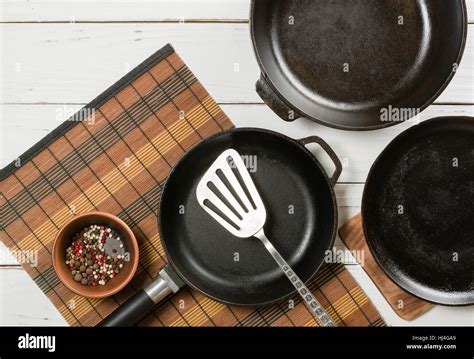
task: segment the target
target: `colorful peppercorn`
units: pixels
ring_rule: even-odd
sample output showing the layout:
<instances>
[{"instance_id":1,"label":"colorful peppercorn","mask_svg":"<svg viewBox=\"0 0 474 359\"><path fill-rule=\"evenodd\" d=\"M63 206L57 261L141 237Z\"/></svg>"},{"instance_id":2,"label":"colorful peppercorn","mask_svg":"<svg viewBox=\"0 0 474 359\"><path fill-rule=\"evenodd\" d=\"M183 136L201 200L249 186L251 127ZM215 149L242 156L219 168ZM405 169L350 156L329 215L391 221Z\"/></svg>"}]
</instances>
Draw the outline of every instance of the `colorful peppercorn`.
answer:
<instances>
[{"instance_id":1,"label":"colorful peppercorn","mask_svg":"<svg viewBox=\"0 0 474 359\"><path fill-rule=\"evenodd\" d=\"M75 235L71 244L66 250L65 263L70 268L71 274L75 281L87 286L104 285L118 274L122 268L127 258L127 254L120 238L114 230L105 226L92 225L85 228Z\"/></svg>"}]
</instances>

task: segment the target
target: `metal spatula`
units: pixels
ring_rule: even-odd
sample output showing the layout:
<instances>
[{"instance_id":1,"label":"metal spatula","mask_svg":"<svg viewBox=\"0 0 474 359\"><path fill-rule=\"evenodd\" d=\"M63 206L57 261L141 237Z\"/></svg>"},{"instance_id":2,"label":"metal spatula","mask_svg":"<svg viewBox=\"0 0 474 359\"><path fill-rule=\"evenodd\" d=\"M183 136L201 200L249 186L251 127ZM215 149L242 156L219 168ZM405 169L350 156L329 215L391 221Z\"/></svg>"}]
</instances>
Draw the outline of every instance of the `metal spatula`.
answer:
<instances>
[{"instance_id":1,"label":"metal spatula","mask_svg":"<svg viewBox=\"0 0 474 359\"><path fill-rule=\"evenodd\" d=\"M278 252L264 233L263 227L266 220L266 211L264 205L252 179L239 153L233 149L225 151L218 157L205 174L198 185L196 193L199 204L220 224L236 237L244 238L257 237L262 242L303 299L306 305L323 326L335 326L334 322L326 311Z\"/></svg>"}]
</instances>

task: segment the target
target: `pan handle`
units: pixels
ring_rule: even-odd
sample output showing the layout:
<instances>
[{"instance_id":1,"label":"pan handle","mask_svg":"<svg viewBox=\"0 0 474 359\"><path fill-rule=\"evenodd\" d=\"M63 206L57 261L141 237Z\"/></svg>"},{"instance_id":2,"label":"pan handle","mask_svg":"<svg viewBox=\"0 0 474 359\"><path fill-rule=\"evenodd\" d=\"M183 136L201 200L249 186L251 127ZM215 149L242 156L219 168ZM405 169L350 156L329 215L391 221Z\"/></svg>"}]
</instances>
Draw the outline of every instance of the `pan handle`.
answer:
<instances>
[{"instance_id":1,"label":"pan handle","mask_svg":"<svg viewBox=\"0 0 474 359\"><path fill-rule=\"evenodd\" d=\"M342 165L338 157L332 148L321 138L317 136L310 136L299 140L302 145L306 146L311 143L315 143L319 144L322 149L326 152L333 162L335 166L335 170L333 174L329 179L334 187L339 178L342 171Z\"/></svg>"},{"instance_id":2,"label":"pan handle","mask_svg":"<svg viewBox=\"0 0 474 359\"><path fill-rule=\"evenodd\" d=\"M258 94L268 107L281 118L286 121L293 121L301 116L293 109L284 102L280 98L273 90L268 83L263 74L261 74L260 79L256 83L256 91Z\"/></svg>"},{"instance_id":3,"label":"pan handle","mask_svg":"<svg viewBox=\"0 0 474 359\"><path fill-rule=\"evenodd\" d=\"M154 306L168 295L179 291L184 285L184 283L171 267L168 265L162 269L157 277L143 289L139 291L113 312L106 317L98 326L108 327L123 326L131 326L139 322Z\"/></svg>"}]
</instances>

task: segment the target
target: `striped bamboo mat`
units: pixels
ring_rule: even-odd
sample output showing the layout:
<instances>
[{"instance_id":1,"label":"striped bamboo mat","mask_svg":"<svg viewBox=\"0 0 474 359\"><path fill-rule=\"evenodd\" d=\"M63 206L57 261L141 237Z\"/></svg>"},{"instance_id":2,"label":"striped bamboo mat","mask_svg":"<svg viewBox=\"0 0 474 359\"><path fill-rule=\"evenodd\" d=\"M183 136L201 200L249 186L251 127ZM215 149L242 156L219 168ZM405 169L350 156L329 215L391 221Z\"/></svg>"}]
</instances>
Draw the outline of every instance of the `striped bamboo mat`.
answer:
<instances>
[{"instance_id":1,"label":"striped bamboo mat","mask_svg":"<svg viewBox=\"0 0 474 359\"><path fill-rule=\"evenodd\" d=\"M136 68L2 171L2 241L13 251L27 259L22 265L71 326L91 326L96 324L139 289L148 283L167 262L157 232L156 213L162 185L172 167L185 152L204 138L234 126L171 47L167 45ZM51 261L52 242L58 230L75 214L98 210L116 214L126 222L136 234L140 247L140 261L137 273L129 286L117 295L104 299L87 299L74 294L61 284L54 272ZM260 308L231 307L215 302L190 289L186 288L158 305L139 325L172 326L261 326L265 325L306 326L317 325L297 296L292 298L295 307L289 306L287 302ZM370 301L344 267L338 264L324 265L309 286L340 326L380 326L384 323Z\"/></svg>"}]
</instances>

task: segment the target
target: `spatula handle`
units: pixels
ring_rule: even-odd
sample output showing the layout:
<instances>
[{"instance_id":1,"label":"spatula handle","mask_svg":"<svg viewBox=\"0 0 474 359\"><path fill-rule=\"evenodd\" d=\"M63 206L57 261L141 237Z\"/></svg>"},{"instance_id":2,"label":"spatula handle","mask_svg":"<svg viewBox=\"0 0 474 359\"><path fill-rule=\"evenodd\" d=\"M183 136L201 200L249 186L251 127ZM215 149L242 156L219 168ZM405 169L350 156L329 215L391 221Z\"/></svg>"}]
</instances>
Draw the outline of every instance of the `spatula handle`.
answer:
<instances>
[{"instance_id":1,"label":"spatula handle","mask_svg":"<svg viewBox=\"0 0 474 359\"><path fill-rule=\"evenodd\" d=\"M317 299L313 296L311 292L283 258L265 235L263 229L256 234L254 236L260 239L277 263L281 268L295 288L312 314L317 318L321 325L327 327L332 327L336 326L331 317Z\"/></svg>"}]
</instances>

